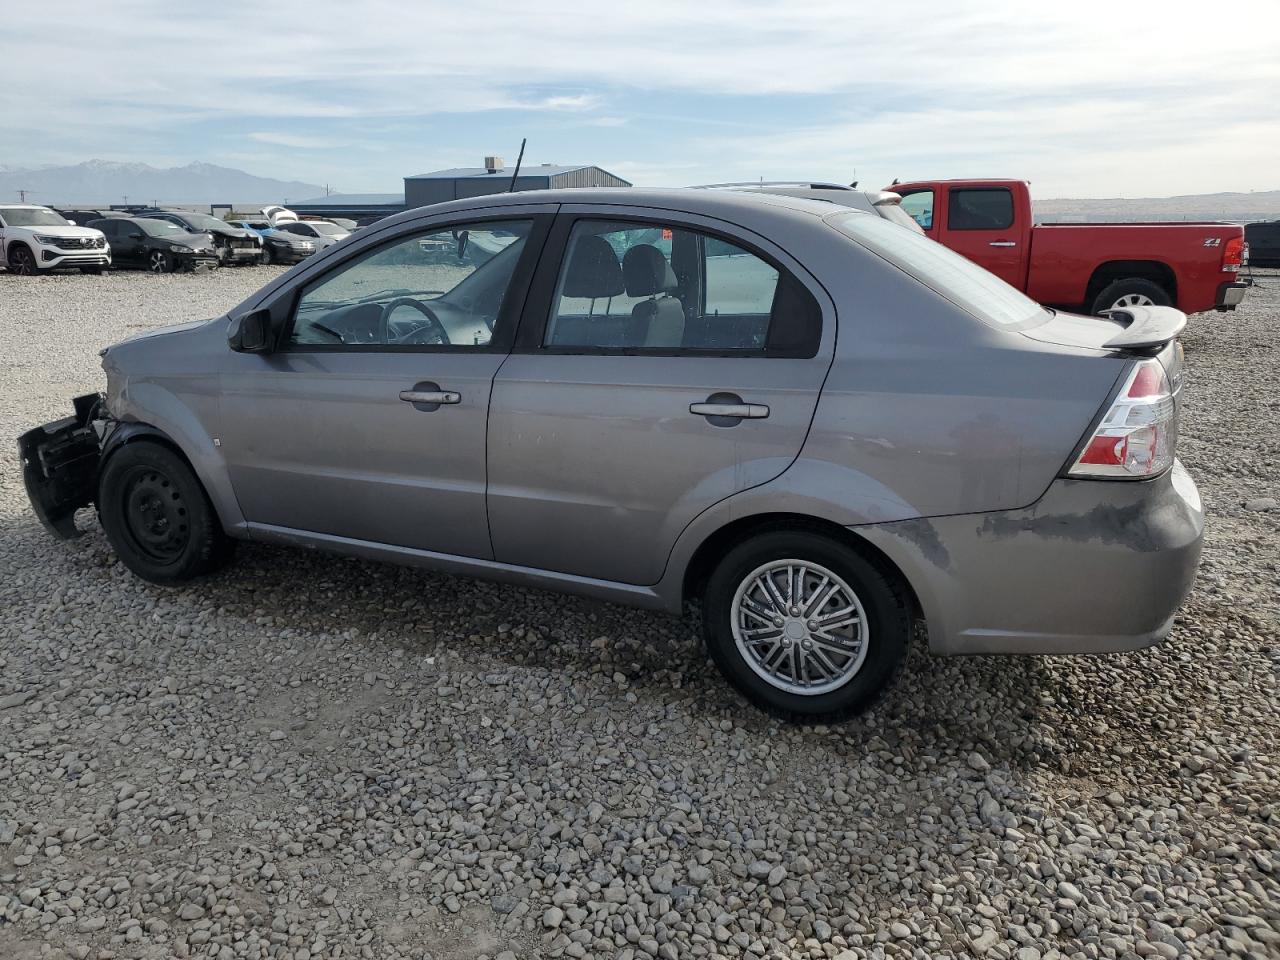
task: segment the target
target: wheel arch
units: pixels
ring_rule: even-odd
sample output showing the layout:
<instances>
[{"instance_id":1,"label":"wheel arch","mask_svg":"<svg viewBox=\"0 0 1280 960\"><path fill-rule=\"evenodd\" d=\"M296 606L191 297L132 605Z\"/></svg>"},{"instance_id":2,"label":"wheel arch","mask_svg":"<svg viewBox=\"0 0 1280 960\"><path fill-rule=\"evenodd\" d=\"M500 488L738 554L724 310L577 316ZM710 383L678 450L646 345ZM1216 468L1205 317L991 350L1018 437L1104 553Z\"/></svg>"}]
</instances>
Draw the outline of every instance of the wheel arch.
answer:
<instances>
[{"instance_id":1,"label":"wheel arch","mask_svg":"<svg viewBox=\"0 0 1280 960\"><path fill-rule=\"evenodd\" d=\"M917 619L923 616L921 604L914 587L902 569L883 551L852 529L825 518L797 513L771 512L750 515L733 520L712 531L694 550L683 572L680 597L685 603L700 596L719 558L737 545L763 533L782 530L809 532L824 536L855 552L874 567L901 591L913 618Z\"/></svg>"},{"instance_id":2,"label":"wheel arch","mask_svg":"<svg viewBox=\"0 0 1280 960\"><path fill-rule=\"evenodd\" d=\"M1130 278L1147 280L1156 284L1168 293L1173 303L1177 304L1177 280L1175 272L1166 262L1155 260L1111 260L1098 264L1091 275L1085 293L1085 307L1090 306L1104 289L1113 282Z\"/></svg>"}]
</instances>

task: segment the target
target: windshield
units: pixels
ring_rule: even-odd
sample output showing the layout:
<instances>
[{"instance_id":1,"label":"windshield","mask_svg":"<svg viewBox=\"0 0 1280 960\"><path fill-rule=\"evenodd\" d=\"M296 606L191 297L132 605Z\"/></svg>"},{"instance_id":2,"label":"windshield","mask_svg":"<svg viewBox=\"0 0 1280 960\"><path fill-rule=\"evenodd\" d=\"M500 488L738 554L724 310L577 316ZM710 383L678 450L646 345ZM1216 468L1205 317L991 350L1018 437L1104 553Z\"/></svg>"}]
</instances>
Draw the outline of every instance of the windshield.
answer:
<instances>
[{"instance_id":1,"label":"windshield","mask_svg":"<svg viewBox=\"0 0 1280 960\"><path fill-rule=\"evenodd\" d=\"M319 233L326 236L341 238L347 236L349 231L341 228L334 224L312 221L308 221L309 225Z\"/></svg>"},{"instance_id":2,"label":"windshield","mask_svg":"<svg viewBox=\"0 0 1280 960\"><path fill-rule=\"evenodd\" d=\"M209 215L198 213L191 213L187 214L181 214L182 219L188 223L191 227L202 231L217 228L225 228L229 226L227 223Z\"/></svg>"},{"instance_id":3,"label":"windshield","mask_svg":"<svg viewBox=\"0 0 1280 960\"><path fill-rule=\"evenodd\" d=\"M161 236L186 235L187 231L167 221L148 219L141 219L135 222L143 231L152 236Z\"/></svg>"},{"instance_id":4,"label":"windshield","mask_svg":"<svg viewBox=\"0 0 1280 960\"><path fill-rule=\"evenodd\" d=\"M919 233L903 229L883 219L853 213L830 216L826 222L984 322L1002 328L1024 325L1047 316L1045 308L973 262Z\"/></svg>"},{"instance_id":5,"label":"windshield","mask_svg":"<svg viewBox=\"0 0 1280 960\"><path fill-rule=\"evenodd\" d=\"M9 207L0 209L0 217L7 225L16 227L67 226L67 219L46 208Z\"/></svg>"}]
</instances>

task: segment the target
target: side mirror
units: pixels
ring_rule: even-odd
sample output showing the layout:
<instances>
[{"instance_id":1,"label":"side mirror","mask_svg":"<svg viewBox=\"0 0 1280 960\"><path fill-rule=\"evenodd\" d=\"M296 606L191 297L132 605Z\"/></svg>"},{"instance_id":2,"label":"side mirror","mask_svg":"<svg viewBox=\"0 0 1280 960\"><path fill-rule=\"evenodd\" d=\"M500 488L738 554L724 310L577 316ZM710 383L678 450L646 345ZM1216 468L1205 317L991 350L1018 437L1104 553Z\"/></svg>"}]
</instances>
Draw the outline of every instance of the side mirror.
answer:
<instances>
[{"instance_id":1,"label":"side mirror","mask_svg":"<svg viewBox=\"0 0 1280 960\"><path fill-rule=\"evenodd\" d=\"M228 344L233 351L248 353L270 353L272 349L271 337L270 310L260 309L232 318L228 331Z\"/></svg>"}]
</instances>

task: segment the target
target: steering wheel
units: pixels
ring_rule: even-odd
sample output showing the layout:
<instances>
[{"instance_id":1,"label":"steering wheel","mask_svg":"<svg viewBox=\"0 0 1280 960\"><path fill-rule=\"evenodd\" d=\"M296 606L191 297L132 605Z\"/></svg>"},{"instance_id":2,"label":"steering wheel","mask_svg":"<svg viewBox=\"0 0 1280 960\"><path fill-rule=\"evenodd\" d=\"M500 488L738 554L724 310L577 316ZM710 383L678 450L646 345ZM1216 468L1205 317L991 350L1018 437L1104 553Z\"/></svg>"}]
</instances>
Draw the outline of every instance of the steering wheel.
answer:
<instances>
[{"instance_id":1,"label":"steering wheel","mask_svg":"<svg viewBox=\"0 0 1280 960\"><path fill-rule=\"evenodd\" d=\"M428 323L412 332L416 342L431 345L448 345L450 341L444 326L431 308L421 301L406 296L391 301L383 307L379 320L379 342L384 343L393 342L390 335L390 317L395 310L403 306L412 307L421 313L426 319Z\"/></svg>"}]
</instances>

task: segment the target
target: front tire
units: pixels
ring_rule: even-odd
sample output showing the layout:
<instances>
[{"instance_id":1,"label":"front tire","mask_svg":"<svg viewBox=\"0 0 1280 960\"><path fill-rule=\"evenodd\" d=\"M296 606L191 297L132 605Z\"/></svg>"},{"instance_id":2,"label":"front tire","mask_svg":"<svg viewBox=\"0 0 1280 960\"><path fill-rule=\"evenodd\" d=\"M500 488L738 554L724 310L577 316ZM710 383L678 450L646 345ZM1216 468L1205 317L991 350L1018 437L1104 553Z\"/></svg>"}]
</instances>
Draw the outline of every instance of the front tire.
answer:
<instances>
[{"instance_id":1,"label":"front tire","mask_svg":"<svg viewBox=\"0 0 1280 960\"><path fill-rule=\"evenodd\" d=\"M264 265L272 265L276 262L276 258L272 248L270 245L265 245L261 260Z\"/></svg>"},{"instance_id":2,"label":"front tire","mask_svg":"<svg viewBox=\"0 0 1280 960\"><path fill-rule=\"evenodd\" d=\"M171 254L166 251L160 250L153 250L148 255L147 263L149 271L159 274L174 272L174 260Z\"/></svg>"},{"instance_id":3,"label":"front tire","mask_svg":"<svg viewBox=\"0 0 1280 960\"><path fill-rule=\"evenodd\" d=\"M1102 314L1104 311L1132 306L1168 306L1172 304L1172 298L1164 288L1152 281L1141 278L1123 278L1108 285L1097 295L1091 309L1092 314Z\"/></svg>"},{"instance_id":4,"label":"front tire","mask_svg":"<svg viewBox=\"0 0 1280 960\"><path fill-rule=\"evenodd\" d=\"M756 706L785 718L808 722L840 721L864 711L893 683L905 660L911 634L911 619L901 589L855 551L827 537L805 531L778 531L759 535L732 548L712 574L704 594L703 617L706 648L726 679Z\"/></svg>"},{"instance_id":5,"label":"front tire","mask_svg":"<svg viewBox=\"0 0 1280 960\"><path fill-rule=\"evenodd\" d=\"M224 533L210 501L192 469L177 453L162 444L143 440L127 444L108 458L99 481L98 510L104 533L124 565L143 580L162 585L173 585L213 572L228 560L234 544Z\"/></svg>"},{"instance_id":6,"label":"front tire","mask_svg":"<svg viewBox=\"0 0 1280 960\"><path fill-rule=\"evenodd\" d=\"M38 271L38 266L34 256L29 248L21 243L11 246L8 257L8 267L11 272L23 276L34 276Z\"/></svg>"}]
</instances>

